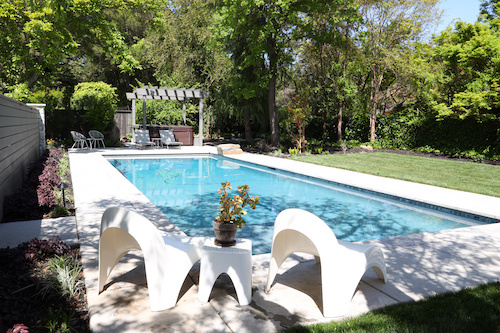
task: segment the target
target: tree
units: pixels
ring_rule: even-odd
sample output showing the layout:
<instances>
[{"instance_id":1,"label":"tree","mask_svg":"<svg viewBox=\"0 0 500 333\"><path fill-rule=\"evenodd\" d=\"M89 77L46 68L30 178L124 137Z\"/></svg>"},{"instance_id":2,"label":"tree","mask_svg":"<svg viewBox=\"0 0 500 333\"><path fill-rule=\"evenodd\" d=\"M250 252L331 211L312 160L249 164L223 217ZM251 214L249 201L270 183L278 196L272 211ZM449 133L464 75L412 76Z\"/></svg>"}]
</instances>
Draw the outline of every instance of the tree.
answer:
<instances>
[{"instance_id":1,"label":"tree","mask_svg":"<svg viewBox=\"0 0 500 333\"><path fill-rule=\"evenodd\" d=\"M71 107L80 115L84 122L83 126L86 130L95 129L102 132L108 132L114 123L114 117L116 110L116 104L117 98L115 90L117 89L103 82L84 82L77 85L71 99Z\"/></svg>"},{"instance_id":2,"label":"tree","mask_svg":"<svg viewBox=\"0 0 500 333\"><path fill-rule=\"evenodd\" d=\"M304 76L313 78L307 83L315 88L316 103L323 121L323 139L327 139L327 121L330 109L337 109L337 141L342 142L342 120L345 109L350 105L352 106L352 101L358 89L352 74L353 64L356 60L357 49L353 41L361 20L358 12L359 6L358 1L339 3L325 8L312 14L305 29L307 32L301 55L301 61L304 66Z\"/></svg>"},{"instance_id":3,"label":"tree","mask_svg":"<svg viewBox=\"0 0 500 333\"><path fill-rule=\"evenodd\" d=\"M50 86L56 75L71 62L76 62L81 66L85 66L93 52L100 50L108 56L121 72L131 73L142 67L124 40L124 34L119 25L113 20L109 20L109 14L118 11L133 8L138 11L147 12L154 12L160 8L160 1L130 0L94 0L84 1L72 0L28 1L14 0L0 2L0 28L3 32L0 36L0 89L4 90L15 84L26 82L30 88L37 82L46 86Z\"/></svg>"},{"instance_id":4,"label":"tree","mask_svg":"<svg viewBox=\"0 0 500 333\"><path fill-rule=\"evenodd\" d=\"M253 81L255 87L267 87L269 122L271 136L271 145L279 146L279 126L276 105L276 90L278 77L288 65L292 64L294 58L293 41L300 41L305 32L306 16L326 6L332 1L282 0L220 0L215 28L218 38L227 42L228 52L232 52L235 44L244 45L245 49L239 54L240 64L237 69L241 70L252 67L257 79ZM247 98L256 97L260 89L254 89L253 94L250 90ZM264 69L260 66L264 64Z\"/></svg>"},{"instance_id":5,"label":"tree","mask_svg":"<svg viewBox=\"0 0 500 333\"><path fill-rule=\"evenodd\" d=\"M370 71L370 103L369 107L370 129L370 141L374 141L377 115L379 108L379 101L384 83L384 79L388 79L387 75L391 72L402 71L407 63L403 61L405 52L412 52L412 44L422 38L426 32L426 28L434 24L440 17L439 11L436 7L439 0L388 0L380 1L366 0L362 7L362 13L364 20L364 28L360 36L360 40Z\"/></svg>"},{"instance_id":6,"label":"tree","mask_svg":"<svg viewBox=\"0 0 500 333\"><path fill-rule=\"evenodd\" d=\"M486 20L491 20L497 18L498 18L500 10L500 4L498 0L481 0L480 9L480 15L485 15Z\"/></svg>"},{"instance_id":7,"label":"tree","mask_svg":"<svg viewBox=\"0 0 500 333\"><path fill-rule=\"evenodd\" d=\"M457 22L453 31L449 28L434 38L435 48L434 55L436 60L442 64L444 71L438 82L436 94L433 104L434 109L442 116L456 116L463 118L471 116L476 117L494 117L500 115L500 33L497 27L488 22L471 24L463 22Z\"/></svg>"}]
</instances>

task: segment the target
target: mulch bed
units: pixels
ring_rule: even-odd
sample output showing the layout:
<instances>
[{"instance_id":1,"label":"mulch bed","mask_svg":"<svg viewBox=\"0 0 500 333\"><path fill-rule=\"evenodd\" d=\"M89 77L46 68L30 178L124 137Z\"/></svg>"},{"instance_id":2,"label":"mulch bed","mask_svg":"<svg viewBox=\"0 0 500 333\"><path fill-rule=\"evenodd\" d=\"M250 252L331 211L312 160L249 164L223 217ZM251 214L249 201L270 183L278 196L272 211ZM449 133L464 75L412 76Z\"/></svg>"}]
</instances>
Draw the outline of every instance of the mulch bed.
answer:
<instances>
[{"instance_id":1,"label":"mulch bed","mask_svg":"<svg viewBox=\"0 0 500 333\"><path fill-rule=\"evenodd\" d=\"M62 298L48 295L43 298L39 292L40 281L47 278L45 259L26 259L25 255L27 248L27 243L23 243L17 247L0 249L0 332L5 332L16 324L22 324L28 327L29 332L49 332L44 326L51 319L53 320L59 316L49 315L49 308L54 313L74 314L71 326L75 332L90 333L88 311L85 291L74 297L68 297ZM81 263L80 252L78 247L70 249L66 254ZM78 278L84 282L83 271Z\"/></svg>"}]
</instances>

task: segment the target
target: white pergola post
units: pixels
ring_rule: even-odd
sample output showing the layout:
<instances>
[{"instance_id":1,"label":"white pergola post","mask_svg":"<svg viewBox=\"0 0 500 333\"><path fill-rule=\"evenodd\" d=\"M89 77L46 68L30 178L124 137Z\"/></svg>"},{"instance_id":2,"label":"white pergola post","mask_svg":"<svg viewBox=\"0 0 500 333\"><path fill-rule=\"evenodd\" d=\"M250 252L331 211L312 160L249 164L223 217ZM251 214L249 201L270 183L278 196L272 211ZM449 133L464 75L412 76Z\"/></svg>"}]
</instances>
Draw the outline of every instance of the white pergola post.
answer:
<instances>
[{"instance_id":1,"label":"white pergola post","mask_svg":"<svg viewBox=\"0 0 500 333\"><path fill-rule=\"evenodd\" d=\"M199 103L199 140L201 146L203 146L203 98L200 98Z\"/></svg>"},{"instance_id":2,"label":"white pergola post","mask_svg":"<svg viewBox=\"0 0 500 333\"><path fill-rule=\"evenodd\" d=\"M186 125L186 102L187 101L183 100L183 105L182 109L183 113L183 124Z\"/></svg>"},{"instance_id":3,"label":"white pergola post","mask_svg":"<svg viewBox=\"0 0 500 333\"><path fill-rule=\"evenodd\" d=\"M132 99L132 119L131 123L132 137L132 142L136 142L135 136L136 120L136 100L134 99Z\"/></svg>"},{"instance_id":4,"label":"white pergola post","mask_svg":"<svg viewBox=\"0 0 500 333\"><path fill-rule=\"evenodd\" d=\"M143 130L147 129L146 128L147 117L146 116L146 97L143 97L143 125L142 123L143 127Z\"/></svg>"}]
</instances>

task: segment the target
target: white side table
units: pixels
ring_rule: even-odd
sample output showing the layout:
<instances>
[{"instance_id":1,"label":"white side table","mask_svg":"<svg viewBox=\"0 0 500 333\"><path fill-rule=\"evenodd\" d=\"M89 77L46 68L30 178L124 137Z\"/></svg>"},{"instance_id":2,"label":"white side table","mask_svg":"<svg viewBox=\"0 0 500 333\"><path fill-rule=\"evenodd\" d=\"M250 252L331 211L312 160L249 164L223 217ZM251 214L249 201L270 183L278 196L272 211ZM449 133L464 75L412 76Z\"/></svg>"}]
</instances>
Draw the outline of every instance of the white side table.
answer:
<instances>
[{"instance_id":1,"label":"white side table","mask_svg":"<svg viewBox=\"0 0 500 333\"><path fill-rule=\"evenodd\" d=\"M245 239L237 239L236 246L226 247L222 247L214 244L214 238L209 238L205 243L202 249L201 265L200 269L198 297L199 301L204 303L208 302L211 291L216 280L220 274L224 273L228 274L233 283L238 299L240 305L248 305L251 301L252 275L252 244L251 240Z\"/></svg>"}]
</instances>

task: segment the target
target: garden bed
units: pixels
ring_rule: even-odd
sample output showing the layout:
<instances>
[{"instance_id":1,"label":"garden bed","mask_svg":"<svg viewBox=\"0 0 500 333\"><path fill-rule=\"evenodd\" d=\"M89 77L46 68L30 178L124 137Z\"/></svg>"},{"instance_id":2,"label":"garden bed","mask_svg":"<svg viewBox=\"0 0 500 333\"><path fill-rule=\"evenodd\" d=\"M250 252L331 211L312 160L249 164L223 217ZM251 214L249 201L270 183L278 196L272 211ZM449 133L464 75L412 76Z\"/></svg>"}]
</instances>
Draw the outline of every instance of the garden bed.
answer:
<instances>
[{"instance_id":1,"label":"garden bed","mask_svg":"<svg viewBox=\"0 0 500 333\"><path fill-rule=\"evenodd\" d=\"M81 268L80 252L78 247L72 248L54 238L51 242L43 242L35 241L23 243L17 247L0 249L0 303L0 332L5 332L19 323L27 327L26 332L80 332L84 333L91 332L89 326L89 315L87 305L83 271L79 270L78 279L82 287L80 291L72 295L63 295L57 286L44 295L43 289L51 281L51 271L47 262L56 255L65 256L65 262L75 261Z\"/></svg>"}]
</instances>

